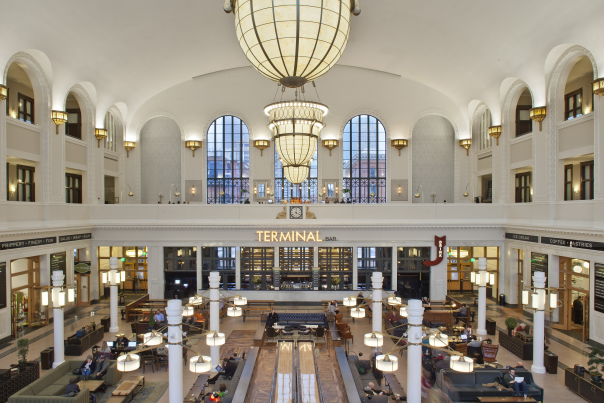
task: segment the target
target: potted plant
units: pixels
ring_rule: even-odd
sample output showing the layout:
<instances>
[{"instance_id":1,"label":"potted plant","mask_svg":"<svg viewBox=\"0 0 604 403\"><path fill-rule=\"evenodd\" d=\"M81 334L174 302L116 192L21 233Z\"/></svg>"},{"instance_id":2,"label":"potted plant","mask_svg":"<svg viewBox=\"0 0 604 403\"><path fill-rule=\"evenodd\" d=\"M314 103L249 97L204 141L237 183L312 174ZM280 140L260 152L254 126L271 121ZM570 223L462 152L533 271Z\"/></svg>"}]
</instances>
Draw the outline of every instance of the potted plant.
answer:
<instances>
[{"instance_id":1,"label":"potted plant","mask_svg":"<svg viewBox=\"0 0 604 403\"><path fill-rule=\"evenodd\" d=\"M588 367L591 376L591 380L598 383L602 382L602 373L599 371L598 366L602 370L604 370L604 353L600 349L596 347L590 352L588 356L589 358L588 363L589 367Z\"/></svg>"},{"instance_id":2,"label":"potted plant","mask_svg":"<svg viewBox=\"0 0 604 403\"><path fill-rule=\"evenodd\" d=\"M338 289L338 286L341 280L340 277L332 277L331 280L331 286L332 290Z\"/></svg>"},{"instance_id":3,"label":"potted plant","mask_svg":"<svg viewBox=\"0 0 604 403\"><path fill-rule=\"evenodd\" d=\"M344 197L346 197L348 203L349 201L351 190L349 189L344 189L342 190L343 196Z\"/></svg>"},{"instance_id":4,"label":"potted plant","mask_svg":"<svg viewBox=\"0 0 604 403\"><path fill-rule=\"evenodd\" d=\"M253 281L255 291L256 290L260 289L262 283L262 279L261 276L254 276L252 281Z\"/></svg>"},{"instance_id":5,"label":"potted plant","mask_svg":"<svg viewBox=\"0 0 604 403\"><path fill-rule=\"evenodd\" d=\"M512 317L508 317L505 321L505 324L508 329L508 333L511 337L512 333L512 330L516 328L517 324L517 320L516 319Z\"/></svg>"},{"instance_id":6,"label":"potted plant","mask_svg":"<svg viewBox=\"0 0 604 403\"><path fill-rule=\"evenodd\" d=\"M25 338L22 338L17 340L17 354L19 358L20 358L18 362L19 366L19 369L22 370L26 369L27 360L27 356L29 349L29 339Z\"/></svg>"},{"instance_id":7,"label":"potted plant","mask_svg":"<svg viewBox=\"0 0 604 403\"><path fill-rule=\"evenodd\" d=\"M152 330L154 329L155 321L153 314L153 312L151 312L149 318L149 329Z\"/></svg>"},{"instance_id":8,"label":"potted plant","mask_svg":"<svg viewBox=\"0 0 604 403\"><path fill-rule=\"evenodd\" d=\"M92 329L93 331L96 330L96 324L93 320L91 323Z\"/></svg>"}]
</instances>

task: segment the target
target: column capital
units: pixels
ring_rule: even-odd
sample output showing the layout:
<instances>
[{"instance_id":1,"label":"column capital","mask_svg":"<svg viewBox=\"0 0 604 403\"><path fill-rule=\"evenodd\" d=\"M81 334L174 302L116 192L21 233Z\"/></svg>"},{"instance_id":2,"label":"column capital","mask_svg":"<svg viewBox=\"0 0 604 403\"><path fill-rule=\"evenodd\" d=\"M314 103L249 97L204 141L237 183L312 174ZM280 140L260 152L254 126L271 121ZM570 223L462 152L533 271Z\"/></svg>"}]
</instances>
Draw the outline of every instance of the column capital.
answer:
<instances>
[{"instance_id":1,"label":"column capital","mask_svg":"<svg viewBox=\"0 0 604 403\"><path fill-rule=\"evenodd\" d=\"M481 258L478 258L478 270L481 271L486 271L487 269L487 259L483 257L479 257Z\"/></svg>"},{"instance_id":2,"label":"column capital","mask_svg":"<svg viewBox=\"0 0 604 403\"><path fill-rule=\"evenodd\" d=\"M411 325L420 325L422 324L424 309L422 305L422 300L409 300L407 307L408 323Z\"/></svg>"},{"instance_id":3,"label":"column capital","mask_svg":"<svg viewBox=\"0 0 604 403\"><path fill-rule=\"evenodd\" d=\"M215 272L210 272L209 277L209 282L210 288L215 288L215 289L219 288L220 284L220 276L219 272L213 271Z\"/></svg>"},{"instance_id":4,"label":"column capital","mask_svg":"<svg viewBox=\"0 0 604 403\"><path fill-rule=\"evenodd\" d=\"M62 271L60 271L56 270L58 271L53 271L52 278L54 288L55 287L59 287L63 285L64 279L65 277Z\"/></svg>"},{"instance_id":5,"label":"column capital","mask_svg":"<svg viewBox=\"0 0 604 403\"><path fill-rule=\"evenodd\" d=\"M173 299L168 301L167 308L166 307L167 320L169 325L178 325L182 323L182 313L183 315L182 301L178 299Z\"/></svg>"},{"instance_id":6,"label":"column capital","mask_svg":"<svg viewBox=\"0 0 604 403\"><path fill-rule=\"evenodd\" d=\"M535 288L541 288L541 289L545 288L546 278L545 273L543 272L534 272L533 279Z\"/></svg>"}]
</instances>

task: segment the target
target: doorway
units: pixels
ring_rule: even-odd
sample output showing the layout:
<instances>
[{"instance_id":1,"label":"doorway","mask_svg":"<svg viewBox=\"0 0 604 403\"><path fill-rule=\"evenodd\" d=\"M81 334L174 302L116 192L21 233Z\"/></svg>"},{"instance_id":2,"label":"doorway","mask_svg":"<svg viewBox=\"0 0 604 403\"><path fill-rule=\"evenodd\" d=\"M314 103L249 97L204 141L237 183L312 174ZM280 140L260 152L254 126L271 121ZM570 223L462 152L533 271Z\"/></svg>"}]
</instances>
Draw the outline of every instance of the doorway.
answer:
<instances>
[{"instance_id":1,"label":"doorway","mask_svg":"<svg viewBox=\"0 0 604 403\"><path fill-rule=\"evenodd\" d=\"M11 282L11 333L14 338L18 338L23 336L33 329L48 324L48 318L46 307L42 306L41 296L41 292L44 287L40 287L40 260L39 256L14 260L10 262Z\"/></svg>"},{"instance_id":2,"label":"doorway","mask_svg":"<svg viewBox=\"0 0 604 403\"><path fill-rule=\"evenodd\" d=\"M447 291L460 292L473 292L473 285L471 281L471 276L473 257L472 248L466 247L449 247L447 257L448 257L447 268Z\"/></svg>"},{"instance_id":3,"label":"doorway","mask_svg":"<svg viewBox=\"0 0 604 403\"><path fill-rule=\"evenodd\" d=\"M90 306L90 274L83 274L75 273L74 277L75 281L76 298L76 302L77 306Z\"/></svg>"},{"instance_id":4,"label":"doorway","mask_svg":"<svg viewBox=\"0 0 604 403\"><path fill-rule=\"evenodd\" d=\"M559 307L558 318L552 317L552 327L557 329L569 331L576 333L582 336L583 341L589 340L589 304L590 282L590 262L585 260L560 257L559 262Z\"/></svg>"}]
</instances>

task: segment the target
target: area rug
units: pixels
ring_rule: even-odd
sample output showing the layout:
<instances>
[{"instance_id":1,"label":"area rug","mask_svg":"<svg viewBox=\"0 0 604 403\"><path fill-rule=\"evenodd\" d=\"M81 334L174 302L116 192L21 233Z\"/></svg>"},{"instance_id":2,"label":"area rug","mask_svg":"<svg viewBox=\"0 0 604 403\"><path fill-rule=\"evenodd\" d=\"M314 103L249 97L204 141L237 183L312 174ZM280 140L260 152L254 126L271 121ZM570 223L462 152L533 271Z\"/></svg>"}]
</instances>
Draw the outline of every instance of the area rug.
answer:
<instances>
[{"instance_id":1,"label":"area rug","mask_svg":"<svg viewBox=\"0 0 604 403\"><path fill-rule=\"evenodd\" d=\"M145 381L143 389L134 397L130 403L156 403L164 393L168 387L168 382L155 382ZM122 380L117 384L108 387L104 393L97 393L97 403L106 403L111 397L111 393L126 379L122 377Z\"/></svg>"}]
</instances>

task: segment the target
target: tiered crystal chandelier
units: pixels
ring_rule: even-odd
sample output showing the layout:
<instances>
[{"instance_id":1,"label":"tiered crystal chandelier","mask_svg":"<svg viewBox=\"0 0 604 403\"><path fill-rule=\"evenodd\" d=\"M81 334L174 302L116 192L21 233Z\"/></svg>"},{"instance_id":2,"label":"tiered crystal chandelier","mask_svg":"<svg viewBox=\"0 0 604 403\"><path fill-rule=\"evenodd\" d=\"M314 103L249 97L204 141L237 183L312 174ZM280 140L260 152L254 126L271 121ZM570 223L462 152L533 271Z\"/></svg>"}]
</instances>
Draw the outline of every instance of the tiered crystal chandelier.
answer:
<instances>
[{"instance_id":1,"label":"tiered crystal chandelier","mask_svg":"<svg viewBox=\"0 0 604 403\"><path fill-rule=\"evenodd\" d=\"M269 117L269 128L273 135L275 147L283 167L286 179L293 184L299 184L305 181L309 174L313 156L317 148L317 144L323 124L323 118L328 112L327 106L315 102L295 100L297 101L286 101L273 103L265 107L265 112Z\"/></svg>"}]
</instances>

